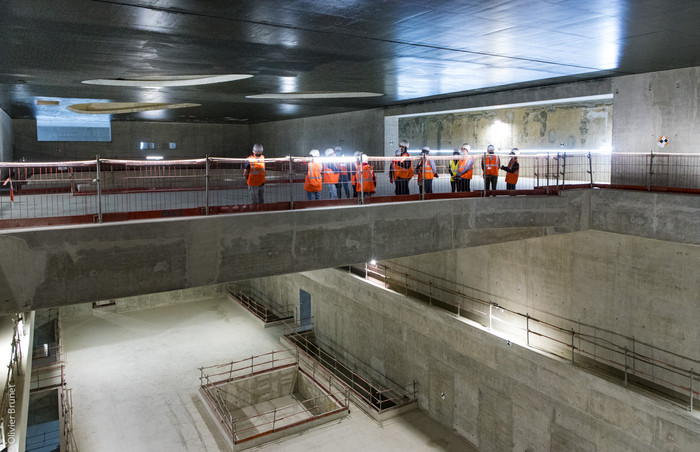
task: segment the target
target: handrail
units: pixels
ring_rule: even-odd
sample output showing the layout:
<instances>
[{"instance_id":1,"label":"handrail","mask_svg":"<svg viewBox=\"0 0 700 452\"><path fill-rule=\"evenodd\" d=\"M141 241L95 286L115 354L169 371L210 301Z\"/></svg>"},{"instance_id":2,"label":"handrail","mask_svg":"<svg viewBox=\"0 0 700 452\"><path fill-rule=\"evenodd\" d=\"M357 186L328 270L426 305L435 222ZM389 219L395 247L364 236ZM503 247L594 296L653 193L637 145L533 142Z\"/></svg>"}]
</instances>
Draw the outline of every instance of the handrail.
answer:
<instances>
[{"instance_id":1,"label":"handrail","mask_svg":"<svg viewBox=\"0 0 700 452\"><path fill-rule=\"evenodd\" d=\"M384 388L366 375L361 375L356 369L352 369L328 352L323 352L320 346L310 341L305 335L294 331L285 333L284 337L289 338L291 344L305 352L313 360L314 366L317 361L327 373L337 375L350 374L350 381L340 378L341 382L360 397L369 402L372 407L380 412L384 410L384 405L389 405L389 408L398 407L415 399L415 383L412 392L392 382L393 387ZM313 353L312 348L318 349L318 353ZM324 353L331 359L324 358ZM383 378L390 381L387 377Z\"/></svg>"},{"instance_id":2,"label":"handrail","mask_svg":"<svg viewBox=\"0 0 700 452\"><path fill-rule=\"evenodd\" d=\"M10 196L0 196L0 228L120 221L165 216L190 216L331 206L361 205L377 203L509 195L558 195L562 189L592 187L700 194L700 154L653 154L654 166L652 171L652 159L647 153L626 153L604 154L585 151L569 151L562 153L522 151L519 156L520 172L517 190L481 190L478 186L483 175L479 162L483 155L476 153L471 156L475 159L472 192L449 191L449 162L462 157L458 156L431 156L441 177L432 183L431 193L417 194L416 187L411 184L416 194L397 196L389 176L395 157L369 157L369 162L378 178L374 193L364 193L364 184L360 188L361 196L345 199L323 199L319 201L307 201L303 185L307 157L266 158L265 204L251 204L243 173L247 158L210 157L203 159L163 160L159 161L104 159L58 162L0 162L0 167L10 174L0 192ZM352 157L316 158L319 163L342 160L349 163L351 174L356 166ZM421 157L412 155L410 161L417 165ZM507 155L500 152L503 164Z\"/></svg>"},{"instance_id":3,"label":"handrail","mask_svg":"<svg viewBox=\"0 0 700 452\"><path fill-rule=\"evenodd\" d=\"M473 309L469 310L488 319L488 329L494 329L493 320L507 323L509 327L523 332L528 347L535 347L531 342L530 336L543 338L571 351L570 360L575 363L575 353L588 356L595 361L603 362L624 371L624 383L628 383L630 373L675 391L689 394L689 408L693 410L693 399L700 396L700 388L695 388L693 383L697 376L692 366L700 365L700 361L637 340L609 330L565 319L563 320L625 339L635 344L651 349L653 354L664 353L689 363L688 367L682 367L628 348L610 340L572 330L522 313L476 297L467 295L459 290L440 287L433 284L433 280L443 281L455 286L478 292L482 291L468 287L456 282L422 272L429 279L422 279L407 272L396 271L390 267L395 266L417 272L413 269L393 262L389 265L381 264L365 264L364 273L366 278L377 277L392 286L398 286L429 297L430 302L436 302L457 308L457 314L462 315L461 310L468 309L461 302L457 304L437 298L433 292L434 289L489 308L489 313ZM685 385L665 379L658 375L637 368L637 364L646 364L660 370L688 380L689 384ZM591 352L581 347L581 341L624 357L623 363ZM512 315L525 322L525 327L504 321L492 314L494 309ZM409 288L408 280L416 283L430 286L430 294L419 292L417 287ZM533 323L552 330L552 333L533 330ZM539 349L552 353L558 354L556 349L535 346ZM564 336L561 338L552 336L553 332ZM633 367L628 366L628 360L633 360ZM568 336L569 341L562 338ZM389 274L394 273L398 278Z\"/></svg>"},{"instance_id":4,"label":"handrail","mask_svg":"<svg viewBox=\"0 0 700 452\"><path fill-rule=\"evenodd\" d=\"M253 438L247 437L246 432L253 430L256 437L288 426L278 427L276 425L287 419L305 412L311 420L349 409L347 392L333 392L333 386L338 387L335 377L329 378L328 393L310 398L299 403L244 417L235 418L217 388L220 384L257 374L256 367L272 364L263 371L268 371L287 368L293 364L301 372L299 357L294 355L287 350L278 350L236 361L200 367L200 387L207 399L213 404L220 422L235 445ZM317 402L329 397L335 401L335 409L330 411L326 410L320 416L312 411L322 405ZM223 369L227 367L232 370L210 374L205 371L212 369ZM228 374L230 377L217 380L213 378ZM243 375L233 377L232 373L243 371ZM269 424L273 425L270 430L261 432ZM272 414L272 421L264 419ZM275 359L275 354L283 357ZM249 423L253 425L245 427ZM299 404L302 408L298 409Z\"/></svg>"}]
</instances>

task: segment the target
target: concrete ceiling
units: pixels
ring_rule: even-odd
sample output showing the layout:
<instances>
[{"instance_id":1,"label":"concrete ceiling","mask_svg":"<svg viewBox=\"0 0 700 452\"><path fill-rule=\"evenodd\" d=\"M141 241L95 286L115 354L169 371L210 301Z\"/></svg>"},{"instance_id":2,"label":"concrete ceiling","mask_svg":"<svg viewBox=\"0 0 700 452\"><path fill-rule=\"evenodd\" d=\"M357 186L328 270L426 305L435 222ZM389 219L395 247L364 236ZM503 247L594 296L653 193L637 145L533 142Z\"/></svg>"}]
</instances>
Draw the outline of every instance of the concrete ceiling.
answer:
<instances>
[{"instance_id":1,"label":"concrete ceiling","mask_svg":"<svg viewBox=\"0 0 700 452\"><path fill-rule=\"evenodd\" d=\"M488 90L539 85L607 76L656 71L700 65L700 1L696 0L378 0L114 0L28 1L0 1L0 107L14 119L37 117L37 100L64 98L118 102L197 103L200 107L114 114L111 120L167 121L241 124L288 119L372 108ZM89 85L81 81L93 79L122 79L227 74L250 74L252 78L215 84L153 88ZM250 99L249 95L293 92L375 92L383 96L358 98Z\"/></svg>"}]
</instances>

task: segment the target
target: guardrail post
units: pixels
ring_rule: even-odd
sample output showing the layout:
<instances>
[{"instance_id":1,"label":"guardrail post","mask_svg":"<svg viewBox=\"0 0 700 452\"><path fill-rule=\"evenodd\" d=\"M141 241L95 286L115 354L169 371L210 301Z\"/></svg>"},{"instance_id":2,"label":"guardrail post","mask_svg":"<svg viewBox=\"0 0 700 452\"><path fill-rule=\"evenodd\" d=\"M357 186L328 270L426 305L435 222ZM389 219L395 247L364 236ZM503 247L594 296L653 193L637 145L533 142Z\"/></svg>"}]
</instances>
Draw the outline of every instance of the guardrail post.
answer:
<instances>
[{"instance_id":1,"label":"guardrail post","mask_svg":"<svg viewBox=\"0 0 700 452\"><path fill-rule=\"evenodd\" d=\"M251 374L254 373L254 356L251 356Z\"/></svg>"},{"instance_id":2,"label":"guardrail post","mask_svg":"<svg viewBox=\"0 0 700 452\"><path fill-rule=\"evenodd\" d=\"M489 304L489 329L492 330L492 313L493 303Z\"/></svg>"},{"instance_id":3,"label":"guardrail post","mask_svg":"<svg viewBox=\"0 0 700 452\"><path fill-rule=\"evenodd\" d=\"M566 152L564 152L562 156L563 160L561 175L562 175L562 189L565 185L566 178L565 180L566 172Z\"/></svg>"},{"instance_id":4,"label":"guardrail post","mask_svg":"<svg viewBox=\"0 0 700 452\"><path fill-rule=\"evenodd\" d=\"M529 313L526 313L526 340L528 348L530 346L529 333L529 324L530 318Z\"/></svg>"},{"instance_id":5,"label":"guardrail post","mask_svg":"<svg viewBox=\"0 0 700 452\"><path fill-rule=\"evenodd\" d=\"M276 430L275 429L276 417L276 407L273 412L273 416L272 431Z\"/></svg>"},{"instance_id":6,"label":"guardrail post","mask_svg":"<svg viewBox=\"0 0 700 452\"><path fill-rule=\"evenodd\" d=\"M209 185L210 181L210 160L209 155L206 155L205 162L205 216L209 214L209 197L210 189Z\"/></svg>"},{"instance_id":7,"label":"guardrail post","mask_svg":"<svg viewBox=\"0 0 700 452\"><path fill-rule=\"evenodd\" d=\"M482 172L483 184L484 184L482 193L482 197L486 197L486 183L485 164L486 152L484 152L482 158L482 168L483 168Z\"/></svg>"},{"instance_id":8,"label":"guardrail post","mask_svg":"<svg viewBox=\"0 0 700 452\"><path fill-rule=\"evenodd\" d=\"M694 372L692 367L690 370L690 410L692 413L693 409L693 403L694 395L693 388Z\"/></svg>"},{"instance_id":9,"label":"guardrail post","mask_svg":"<svg viewBox=\"0 0 700 452\"><path fill-rule=\"evenodd\" d=\"M421 174L423 186L421 190L420 191L420 199L423 200L425 199L425 166L427 162L426 155L427 154L423 153L421 159L421 170L422 174Z\"/></svg>"},{"instance_id":10,"label":"guardrail post","mask_svg":"<svg viewBox=\"0 0 700 452\"><path fill-rule=\"evenodd\" d=\"M647 191L651 191L653 172L653 161L655 157L653 150L652 150L650 154L649 165L648 181L647 186Z\"/></svg>"},{"instance_id":11,"label":"guardrail post","mask_svg":"<svg viewBox=\"0 0 700 452\"><path fill-rule=\"evenodd\" d=\"M628 367L627 363L628 351L626 346L625 345L624 352L624 383L626 387L628 384Z\"/></svg>"},{"instance_id":12,"label":"guardrail post","mask_svg":"<svg viewBox=\"0 0 700 452\"><path fill-rule=\"evenodd\" d=\"M103 223L102 213L102 209L101 196L102 198L101 189L101 183L100 164L100 160L99 155L96 155L96 177L95 181L97 185L97 199L98 219L98 223Z\"/></svg>"},{"instance_id":13,"label":"guardrail post","mask_svg":"<svg viewBox=\"0 0 700 452\"><path fill-rule=\"evenodd\" d=\"M588 153L589 168L588 173L590 176L590 185L592 189L594 183L593 180L592 161L592 155L590 151Z\"/></svg>"},{"instance_id":14,"label":"guardrail post","mask_svg":"<svg viewBox=\"0 0 700 452\"><path fill-rule=\"evenodd\" d=\"M575 332L572 328L571 335L572 333L571 340L571 351L572 355L571 356L571 361L573 365L575 363L574 359L575 347L575 342L574 344L575 338Z\"/></svg>"},{"instance_id":15,"label":"guardrail post","mask_svg":"<svg viewBox=\"0 0 700 452\"><path fill-rule=\"evenodd\" d=\"M550 168L550 160L549 153L547 153L546 156L546 194L548 195L550 190L549 189Z\"/></svg>"},{"instance_id":16,"label":"guardrail post","mask_svg":"<svg viewBox=\"0 0 700 452\"><path fill-rule=\"evenodd\" d=\"M293 194L293 160L292 156L289 156L289 180L290 202L290 209L292 210L294 209Z\"/></svg>"},{"instance_id":17,"label":"guardrail post","mask_svg":"<svg viewBox=\"0 0 700 452\"><path fill-rule=\"evenodd\" d=\"M360 189L359 196L360 194L359 202L360 206L364 204L364 191L363 172L364 174L363 168L362 155L360 155L359 158L359 162L356 163L355 167L360 169L355 171L359 173Z\"/></svg>"}]
</instances>

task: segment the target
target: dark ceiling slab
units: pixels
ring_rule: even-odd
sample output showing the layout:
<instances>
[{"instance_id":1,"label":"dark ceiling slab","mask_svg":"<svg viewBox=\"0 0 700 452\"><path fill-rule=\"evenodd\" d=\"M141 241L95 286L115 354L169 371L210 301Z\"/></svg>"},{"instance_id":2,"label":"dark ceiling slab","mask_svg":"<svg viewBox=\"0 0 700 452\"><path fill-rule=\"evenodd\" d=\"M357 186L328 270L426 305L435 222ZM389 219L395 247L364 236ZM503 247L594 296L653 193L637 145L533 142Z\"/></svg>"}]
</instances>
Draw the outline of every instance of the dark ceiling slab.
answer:
<instances>
[{"instance_id":1,"label":"dark ceiling slab","mask_svg":"<svg viewBox=\"0 0 700 452\"><path fill-rule=\"evenodd\" d=\"M488 90L661 70L700 65L699 1L695 0L664 2L657 0L491 0L353 0L269 0L203 1L177 0L69 1L36 0L0 3L0 107L13 118L35 118L37 97L85 98L119 102L201 103L201 108L165 111L160 115L137 113L112 116L113 120L144 120L231 123L251 123L321 115ZM80 82L89 79L161 76L235 74L253 74L250 79L214 85L157 89L85 85ZM264 100L245 98L256 93L350 91L383 93L383 97L358 99Z\"/></svg>"}]
</instances>

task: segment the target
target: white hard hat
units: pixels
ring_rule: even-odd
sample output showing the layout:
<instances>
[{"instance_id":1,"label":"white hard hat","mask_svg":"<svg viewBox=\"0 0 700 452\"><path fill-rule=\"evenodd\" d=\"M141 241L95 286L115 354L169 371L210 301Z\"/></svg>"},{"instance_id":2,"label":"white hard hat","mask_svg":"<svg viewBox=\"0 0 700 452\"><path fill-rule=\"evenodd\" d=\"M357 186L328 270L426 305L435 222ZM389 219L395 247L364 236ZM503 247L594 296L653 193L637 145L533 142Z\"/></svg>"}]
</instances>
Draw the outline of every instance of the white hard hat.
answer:
<instances>
[{"instance_id":1,"label":"white hard hat","mask_svg":"<svg viewBox=\"0 0 700 452\"><path fill-rule=\"evenodd\" d=\"M404 147L408 148L409 146L409 142L406 140L401 140L399 143L399 147Z\"/></svg>"},{"instance_id":2,"label":"white hard hat","mask_svg":"<svg viewBox=\"0 0 700 452\"><path fill-rule=\"evenodd\" d=\"M254 144L253 149L252 148L253 153L263 153L263 146L260 144Z\"/></svg>"},{"instance_id":3,"label":"white hard hat","mask_svg":"<svg viewBox=\"0 0 700 452\"><path fill-rule=\"evenodd\" d=\"M327 148L325 151L325 156L331 156L335 152L333 148Z\"/></svg>"},{"instance_id":4,"label":"white hard hat","mask_svg":"<svg viewBox=\"0 0 700 452\"><path fill-rule=\"evenodd\" d=\"M361 154L361 152L357 151L354 152L354 157L359 157Z\"/></svg>"},{"instance_id":5,"label":"white hard hat","mask_svg":"<svg viewBox=\"0 0 700 452\"><path fill-rule=\"evenodd\" d=\"M426 153L426 154L430 152L430 148L428 146L424 146L421 151L422 153Z\"/></svg>"},{"instance_id":6,"label":"white hard hat","mask_svg":"<svg viewBox=\"0 0 700 452\"><path fill-rule=\"evenodd\" d=\"M463 149L467 149L465 150L470 151L470 145L467 143L463 143L461 147Z\"/></svg>"},{"instance_id":7,"label":"white hard hat","mask_svg":"<svg viewBox=\"0 0 700 452\"><path fill-rule=\"evenodd\" d=\"M342 147L340 146L335 146L334 151L337 153L342 152Z\"/></svg>"},{"instance_id":8,"label":"white hard hat","mask_svg":"<svg viewBox=\"0 0 700 452\"><path fill-rule=\"evenodd\" d=\"M361 157L362 163L367 163L368 161L368 157L367 155L363 153Z\"/></svg>"},{"instance_id":9,"label":"white hard hat","mask_svg":"<svg viewBox=\"0 0 700 452\"><path fill-rule=\"evenodd\" d=\"M312 149L309 154L310 156L315 157L319 157L320 155L319 151L316 149Z\"/></svg>"}]
</instances>

